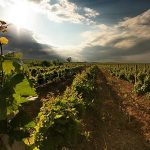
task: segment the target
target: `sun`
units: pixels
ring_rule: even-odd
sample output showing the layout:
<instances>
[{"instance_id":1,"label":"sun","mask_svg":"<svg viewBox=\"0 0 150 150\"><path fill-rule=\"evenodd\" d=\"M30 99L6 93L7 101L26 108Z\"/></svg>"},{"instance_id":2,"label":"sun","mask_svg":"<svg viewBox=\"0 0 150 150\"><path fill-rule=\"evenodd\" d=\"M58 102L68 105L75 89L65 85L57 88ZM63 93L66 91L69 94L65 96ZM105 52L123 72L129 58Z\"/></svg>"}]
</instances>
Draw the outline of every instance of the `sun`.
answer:
<instances>
[{"instance_id":1,"label":"sun","mask_svg":"<svg viewBox=\"0 0 150 150\"><path fill-rule=\"evenodd\" d=\"M31 20L30 22L32 15L31 10L28 3L26 2L28 1L22 0L16 0L16 1L11 7L8 12L7 16L7 20L17 26L18 29L23 28L29 28L29 27L31 23Z\"/></svg>"}]
</instances>

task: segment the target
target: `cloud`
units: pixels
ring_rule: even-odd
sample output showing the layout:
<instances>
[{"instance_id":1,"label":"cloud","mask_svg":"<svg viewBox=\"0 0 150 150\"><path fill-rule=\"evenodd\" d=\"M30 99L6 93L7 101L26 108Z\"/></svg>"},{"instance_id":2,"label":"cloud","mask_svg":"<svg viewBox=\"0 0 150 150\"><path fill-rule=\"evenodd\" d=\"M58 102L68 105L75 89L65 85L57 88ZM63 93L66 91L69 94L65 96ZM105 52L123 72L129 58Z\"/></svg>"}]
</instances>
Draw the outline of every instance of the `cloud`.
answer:
<instances>
[{"instance_id":1,"label":"cloud","mask_svg":"<svg viewBox=\"0 0 150 150\"><path fill-rule=\"evenodd\" d=\"M12 48L16 50L22 50L27 57L36 56L34 57L42 56L43 58L47 55L57 56L56 52L58 52L62 55L69 55L73 57L78 58L81 60L92 61L129 61L150 62L149 58L150 52L150 9L141 14L137 16L131 18L127 17L121 21L113 25L100 24L94 21L98 19L96 17L101 14L93 9L76 4L72 1L68 0L22 0L25 1L31 6L31 8L35 6L36 14L48 16L49 20L60 23L62 22L81 23L85 25L92 25L87 27L92 29L81 34L83 41L79 46L64 50L43 44L37 42L33 36L32 32L22 30L22 35L16 35L13 31L7 36L11 36L8 38L13 42L6 48ZM21 1L19 0L7 0L5 4L5 0L0 0L0 5L4 7L8 5L13 5L14 2ZM30 5L31 3L34 5ZM41 53L37 55L37 53Z\"/></svg>"},{"instance_id":2,"label":"cloud","mask_svg":"<svg viewBox=\"0 0 150 150\"><path fill-rule=\"evenodd\" d=\"M92 31L88 31L83 33L81 35L87 39L82 44L82 50L81 54L85 60L90 60L92 61L97 60L101 61L105 60L107 61L109 60L114 61L118 60L123 61L133 61L133 60L137 61L150 62L150 59L147 57L143 57L150 53L150 10L147 10L147 11L135 17L131 18L126 18L122 21L115 25L111 26L103 25L104 24L96 25L94 26ZM142 56L142 58L139 57Z\"/></svg>"},{"instance_id":3,"label":"cloud","mask_svg":"<svg viewBox=\"0 0 150 150\"><path fill-rule=\"evenodd\" d=\"M5 7L6 7L13 4L13 1L11 0L6 0L8 1L4 0L0 0L0 6Z\"/></svg>"},{"instance_id":4,"label":"cloud","mask_svg":"<svg viewBox=\"0 0 150 150\"><path fill-rule=\"evenodd\" d=\"M90 8L85 7L84 9L85 13L85 16L88 17L95 17L101 14L98 13L98 12Z\"/></svg>"},{"instance_id":5,"label":"cloud","mask_svg":"<svg viewBox=\"0 0 150 150\"><path fill-rule=\"evenodd\" d=\"M0 34L0 36L4 36L8 38L9 40L8 46L7 44L4 48L5 53L6 52L13 51L18 52L22 52L24 57L24 58L43 59L58 59L56 58L63 59L55 52L55 48L51 46L44 44L42 44L38 42L35 40L32 32L28 30L24 29L20 29L20 31L17 35L17 29L13 24L11 27L10 25L8 32L3 35L4 34Z\"/></svg>"},{"instance_id":6,"label":"cloud","mask_svg":"<svg viewBox=\"0 0 150 150\"><path fill-rule=\"evenodd\" d=\"M68 0L59 0L55 1L49 0L41 0L39 4L41 12L47 15L50 20L52 21L59 22L63 22L65 21L75 23L80 23L91 24L95 22L91 19L93 18L99 15L100 14L96 11L92 9L84 7L79 7L74 3L73 3Z\"/></svg>"},{"instance_id":7,"label":"cloud","mask_svg":"<svg viewBox=\"0 0 150 150\"><path fill-rule=\"evenodd\" d=\"M39 3L43 0L28 0L36 3Z\"/></svg>"},{"instance_id":8,"label":"cloud","mask_svg":"<svg viewBox=\"0 0 150 150\"><path fill-rule=\"evenodd\" d=\"M94 18L100 14L96 11L90 8L84 7L80 7L75 4L76 3L71 2L68 0L23 0L23 2L29 3L28 4L32 10L35 10L44 15L48 16L49 20L56 22L66 22L79 23L92 24L96 23L93 21L93 17ZM10 0L4 1L6 0L0 0L0 6L1 6L5 7L13 5L16 3L21 3L20 0ZM33 3L34 3L34 5L30 4Z\"/></svg>"}]
</instances>

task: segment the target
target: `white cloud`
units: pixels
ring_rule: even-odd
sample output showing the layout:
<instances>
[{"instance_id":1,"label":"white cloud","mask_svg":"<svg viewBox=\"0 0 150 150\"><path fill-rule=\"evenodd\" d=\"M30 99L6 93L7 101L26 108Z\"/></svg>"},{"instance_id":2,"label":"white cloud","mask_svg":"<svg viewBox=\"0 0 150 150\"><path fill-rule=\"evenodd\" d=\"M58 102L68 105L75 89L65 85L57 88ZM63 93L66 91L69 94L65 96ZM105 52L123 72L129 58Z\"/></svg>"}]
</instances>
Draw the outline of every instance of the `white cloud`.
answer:
<instances>
[{"instance_id":1,"label":"white cloud","mask_svg":"<svg viewBox=\"0 0 150 150\"><path fill-rule=\"evenodd\" d=\"M119 25L119 26L123 27L127 27L131 29L133 29L136 25L136 27L145 26L149 26L150 24L150 9L148 10L142 14L139 15L133 18L128 18L130 17L125 18L124 21L120 22Z\"/></svg>"},{"instance_id":2,"label":"white cloud","mask_svg":"<svg viewBox=\"0 0 150 150\"><path fill-rule=\"evenodd\" d=\"M97 24L93 20L96 16L100 15L98 12L92 9L84 7L80 7L73 3L68 0L52 0L38 0L21 0L27 2L36 12L46 15L51 21L58 22L68 22L77 23L92 24L91 30L83 33L81 35L85 40L77 47L63 47L64 51L59 49L62 53L67 54L78 57L78 56L90 58L93 57L93 59L97 57L110 59L108 58L116 59L122 56L127 60L131 60L134 55L134 58L141 61L145 58L148 59L148 57L145 57L148 52L150 52L150 10L147 11L135 17L131 18L128 17L123 19L123 20L115 25L110 26L103 24ZM9 5L13 5L15 1L16 2L21 1L19 0L0 0L0 6L5 7ZM82 50L84 54L80 54ZM83 55L89 55L88 57ZM31 3L34 5L30 5ZM140 60L140 56L142 57ZM41 39L38 40L41 41Z\"/></svg>"},{"instance_id":3,"label":"white cloud","mask_svg":"<svg viewBox=\"0 0 150 150\"><path fill-rule=\"evenodd\" d=\"M85 13L86 18L87 17L91 17L89 18L94 17L95 17L101 14L98 13L98 12L90 8L85 7L84 9Z\"/></svg>"},{"instance_id":4,"label":"white cloud","mask_svg":"<svg viewBox=\"0 0 150 150\"><path fill-rule=\"evenodd\" d=\"M133 47L136 43L136 41L134 39L130 40L128 39L124 39L126 40L123 40L115 44L114 47L122 49L120 48L124 49L127 49Z\"/></svg>"},{"instance_id":5,"label":"white cloud","mask_svg":"<svg viewBox=\"0 0 150 150\"><path fill-rule=\"evenodd\" d=\"M131 60L132 57L140 61L143 60L143 61L148 60L148 57L145 57L145 60L144 59L144 56L148 53L150 53L150 10L147 10L147 11L135 17L131 18L126 18L122 21L115 25L111 26L101 24L97 25L94 26L91 30L92 31L87 31L81 34L82 37L84 37L85 41L80 45L82 50L85 55L88 55L88 59L91 58L95 59L99 57L102 59L107 57L110 58L114 59L114 60L118 58L122 59ZM89 51L93 51L96 55L92 55ZM140 59L139 60L141 54L142 58Z\"/></svg>"},{"instance_id":6,"label":"white cloud","mask_svg":"<svg viewBox=\"0 0 150 150\"><path fill-rule=\"evenodd\" d=\"M6 7L9 6L13 5L18 2L20 2L18 3L24 2L28 3L29 6L33 5L32 9L37 11L40 13L47 15L50 20L56 22L64 22L81 23L90 24L94 24L94 22L92 19L96 16L100 14L98 12L94 10L89 8L79 7L75 4L71 2L68 1L70 0L57 0L55 3L50 0L20 0L22 1L18 0L0 0L0 6ZM34 2L36 4L32 5L34 4L30 4ZM85 11L82 11L83 10Z\"/></svg>"},{"instance_id":7,"label":"white cloud","mask_svg":"<svg viewBox=\"0 0 150 150\"><path fill-rule=\"evenodd\" d=\"M105 46L107 45L116 47L121 48L129 48L135 45L136 45L136 43L142 40L150 39L150 9L142 14L133 18L126 18L122 21L117 24L118 25L108 26L103 24L95 25L93 29L94 30L83 32L81 36L86 37L86 41L87 45L89 43L94 46L96 45Z\"/></svg>"},{"instance_id":8,"label":"white cloud","mask_svg":"<svg viewBox=\"0 0 150 150\"><path fill-rule=\"evenodd\" d=\"M95 23L91 20L96 16L100 14L99 13L92 9L88 8L81 8L77 6L77 5L73 3L68 1L69 0L57 0L57 2L53 4L52 5L50 0L42 0L39 4L41 12L45 13L51 21L60 22L66 21L76 23L83 23L90 24ZM81 9L84 9L85 11L83 15Z\"/></svg>"},{"instance_id":9,"label":"white cloud","mask_svg":"<svg viewBox=\"0 0 150 150\"><path fill-rule=\"evenodd\" d=\"M8 1L4 0L0 0L0 6L5 7L9 6L9 5L13 4L13 0L6 0Z\"/></svg>"}]
</instances>

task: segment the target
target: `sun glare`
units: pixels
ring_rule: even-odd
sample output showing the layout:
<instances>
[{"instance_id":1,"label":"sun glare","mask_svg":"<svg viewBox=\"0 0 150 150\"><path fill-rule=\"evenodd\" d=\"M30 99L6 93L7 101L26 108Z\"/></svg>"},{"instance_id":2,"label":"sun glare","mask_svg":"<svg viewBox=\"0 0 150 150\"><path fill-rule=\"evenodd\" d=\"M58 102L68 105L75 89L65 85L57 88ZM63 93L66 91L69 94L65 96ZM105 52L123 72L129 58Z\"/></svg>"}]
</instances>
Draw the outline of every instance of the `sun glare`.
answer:
<instances>
[{"instance_id":1,"label":"sun glare","mask_svg":"<svg viewBox=\"0 0 150 150\"><path fill-rule=\"evenodd\" d=\"M17 26L18 30L23 27L24 28L29 28L31 23L30 22L32 15L29 5L26 1L20 0L21 1L17 1L13 4L8 13L7 18L9 21Z\"/></svg>"}]
</instances>

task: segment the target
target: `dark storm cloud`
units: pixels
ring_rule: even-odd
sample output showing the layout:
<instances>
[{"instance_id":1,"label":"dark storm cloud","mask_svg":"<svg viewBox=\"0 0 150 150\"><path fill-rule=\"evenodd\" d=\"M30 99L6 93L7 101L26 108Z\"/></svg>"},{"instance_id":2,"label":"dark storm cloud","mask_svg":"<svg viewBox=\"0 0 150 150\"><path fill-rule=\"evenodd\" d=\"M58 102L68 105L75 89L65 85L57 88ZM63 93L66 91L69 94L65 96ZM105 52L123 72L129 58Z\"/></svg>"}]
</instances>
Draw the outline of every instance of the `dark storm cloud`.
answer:
<instances>
[{"instance_id":1,"label":"dark storm cloud","mask_svg":"<svg viewBox=\"0 0 150 150\"><path fill-rule=\"evenodd\" d=\"M110 50L109 55L116 56L130 56L135 55L146 54L150 52L150 39L148 40L142 40L136 43L137 44L132 47L124 50L124 49L119 48L117 49L118 48L111 49L111 52Z\"/></svg>"},{"instance_id":2,"label":"dark storm cloud","mask_svg":"<svg viewBox=\"0 0 150 150\"><path fill-rule=\"evenodd\" d=\"M38 43L33 37L33 33L25 29L22 29L18 32L15 26L11 25L13 26L10 26L8 32L3 35L0 36L6 36L9 40L9 44L4 47L5 51L13 51L22 52L24 56L24 58L28 58L43 59L53 59L60 58L55 52L53 48L53 47L50 46L45 44Z\"/></svg>"},{"instance_id":3,"label":"dark storm cloud","mask_svg":"<svg viewBox=\"0 0 150 150\"><path fill-rule=\"evenodd\" d=\"M78 6L82 6L91 8L99 12L101 15L100 17L96 17L97 22L102 22L108 24L113 24L119 21L123 18L127 16L130 17L136 16L136 15L140 14L150 8L150 0L138 0L134 1L130 0L68 0L70 1L78 5Z\"/></svg>"},{"instance_id":4,"label":"dark storm cloud","mask_svg":"<svg viewBox=\"0 0 150 150\"><path fill-rule=\"evenodd\" d=\"M127 18L114 26L97 26L99 32L89 32L85 33L86 37L91 37L87 43L85 47L83 47L81 54L85 60L94 61L131 61L150 62L150 58L146 56L150 56L150 26L149 22L150 18L150 10L147 10L147 11L135 17L131 18Z\"/></svg>"},{"instance_id":5,"label":"dark storm cloud","mask_svg":"<svg viewBox=\"0 0 150 150\"><path fill-rule=\"evenodd\" d=\"M85 47L81 53L81 54L84 58L86 61L111 61L115 59L115 61L121 59L122 59L123 56L119 57L121 56L118 57L117 55L113 54L112 54L114 49L113 49L110 47L104 46L100 46L99 45L95 46L89 47L91 46L87 47Z\"/></svg>"},{"instance_id":6,"label":"dark storm cloud","mask_svg":"<svg viewBox=\"0 0 150 150\"><path fill-rule=\"evenodd\" d=\"M130 58L132 55L133 59L135 55L145 55L145 56L150 53L150 40L145 40L141 41L134 46L130 48L126 49L116 48L108 46L98 46L100 45L89 47L85 47L81 53L82 57L83 55L85 59L89 61L120 61L126 61L126 57L127 59L130 55ZM146 59L142 61L144 62L144 61L148 62L148 58L146 61ZM115 40L114 43L116 42Z\"/></svg>"}]
</instances>

